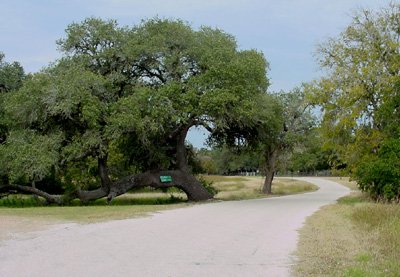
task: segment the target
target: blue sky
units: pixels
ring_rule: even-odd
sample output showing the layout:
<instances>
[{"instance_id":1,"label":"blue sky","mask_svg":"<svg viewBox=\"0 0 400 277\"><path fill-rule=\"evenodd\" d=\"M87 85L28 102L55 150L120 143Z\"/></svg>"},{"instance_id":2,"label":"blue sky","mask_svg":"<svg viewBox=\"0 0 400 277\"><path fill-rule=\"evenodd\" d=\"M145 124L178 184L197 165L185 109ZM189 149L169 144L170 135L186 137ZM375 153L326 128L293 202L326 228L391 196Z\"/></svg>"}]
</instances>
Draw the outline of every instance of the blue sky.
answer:
<instances>
[{"instance_id":1,"label":"blue sky","mask_svg":"<svg viewBox=\"0 0 400 277\"><path fill-rule=\"evenodd\" d=\"M203 25L220 28L236 37L239 47L243 49L256 49L263 52L270 65L268 76L271 81L270 91L289 90L302 82L310 81L321 75L315 60L316 45L338 34L350 23L353 12L361 8L377 9L387 5L391 0L218 0L212 1L198 0L54 0L0 0L0 51L4 53L7 61L19 61L28 72L36 72L59 57L55 41L64 36L64 31L68 24L81 21L87 17L92 16L108 19L115 19L122 25L131 25L139 23L141 19L154 17L179 18L188 22L195 28ZM196 147L201 147L204 137L201 131L193 131L188 138Z\"/></svg>"}]
</instances>

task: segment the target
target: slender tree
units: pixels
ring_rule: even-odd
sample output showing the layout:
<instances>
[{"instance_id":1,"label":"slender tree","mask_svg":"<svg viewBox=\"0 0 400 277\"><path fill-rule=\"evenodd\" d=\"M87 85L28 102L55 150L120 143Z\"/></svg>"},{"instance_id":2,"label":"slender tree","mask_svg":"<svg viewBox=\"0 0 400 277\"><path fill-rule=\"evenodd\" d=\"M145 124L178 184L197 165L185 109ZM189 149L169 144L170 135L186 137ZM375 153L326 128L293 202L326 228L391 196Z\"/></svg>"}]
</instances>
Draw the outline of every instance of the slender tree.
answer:
<instances>
[{"instance_id":1,"label":"slender tree","mask_svg":"<svg viewBox=\"0 0 400 277\"><path fill-rule=\"evenodd\" d=\"M315 126L315 120L310 107L305 100L304 88L296 88L291 91L286 93L283 92L276 95L280 107L277 111L277 120L273 129L268 125L260 126L258 147L263 157L262 169L266 177L262 189L265 194L272 194L272 182L277 169L279 159L286 153L291 153L295 147L299 147L305 143L305 139Z\"/></svg>"},{"instance_id":2,"label":"slender tree","mask_svg":"<svg viewBox=\"0 0 400 277\"><path fill-rule=\"evenodd\" d=\"M313 103L321 105L323 109L323 118L322 125L327 146L339 154L339 158L347 165L350 173L355 172L366 161L376 158L383 145L395 145L391 143L386 144L387 140L394 138L399 139L399 82L400 16L400 4L392 3L388 7L376 12L362 10L356 13L351 24L337 37L330 39L318 48L321 66L327 70L327 76L316 82L308 88L309 97ZM373 182L364 187L372 188ZM378 189L379 195L384 190Z\"/></svg>"}]
</instances>

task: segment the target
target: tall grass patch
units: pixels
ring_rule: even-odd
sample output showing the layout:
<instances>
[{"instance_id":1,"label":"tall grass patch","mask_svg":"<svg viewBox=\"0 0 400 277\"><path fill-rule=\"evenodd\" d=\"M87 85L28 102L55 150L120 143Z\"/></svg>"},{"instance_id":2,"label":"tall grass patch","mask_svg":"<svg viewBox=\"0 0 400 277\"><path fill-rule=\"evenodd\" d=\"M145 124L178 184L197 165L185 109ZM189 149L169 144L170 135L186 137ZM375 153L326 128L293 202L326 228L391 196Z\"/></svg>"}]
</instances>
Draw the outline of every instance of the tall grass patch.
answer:
<instances>
[{"instance_id":1,"label":"tall grass patch","mask_svg":"<svg viewBox=\"0 0 400 277\"><path fill-rule=\"evenodd\" d=\"M370 238L371 246L369 252L373 259L363 267L378 270L382 273L382 276L400 276L400 206L397 204L366 203L365 204L356 206L353 211L351 216L352 220L362 235Z\"/></svg>"},{"instance_id":2,"label":"tall grass patch","mask_svg":"<svg viewBox=\"0 0 400 277\"><path fill-rule=\"evenodd\" d=\"M310 183L293 179L286 179L278 178L273 184L272 189L272 193L276 195L285 195L301 193L313 191L317 190L318 188L317 186Z\"/></svg>"},{"instance_id":3,"label":"tall grass patch","mask_svg":"<svg viewBox=\"0 0 400 277\"><path fill-rule=\"evenodd\" d=\"M337 204L327 206L308 218L305 225L300 231L300 239L297 252L298 262L294 267L294 276L400 276L400 206L397 204L377 203L359 192L355 192L350 195L340 199Z\"/></svg>"}]
</instances>

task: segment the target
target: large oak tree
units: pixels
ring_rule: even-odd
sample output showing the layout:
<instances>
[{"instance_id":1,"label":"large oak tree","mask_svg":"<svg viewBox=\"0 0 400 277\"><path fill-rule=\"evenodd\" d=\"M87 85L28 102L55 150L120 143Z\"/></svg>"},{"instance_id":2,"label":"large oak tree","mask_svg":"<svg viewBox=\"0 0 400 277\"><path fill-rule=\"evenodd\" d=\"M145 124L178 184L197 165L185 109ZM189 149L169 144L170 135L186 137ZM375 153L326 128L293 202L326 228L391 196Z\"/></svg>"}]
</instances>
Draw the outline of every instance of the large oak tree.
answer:
<instances>
[{"instance_id":1,"label":"large oak tree","mask_svg":"<svg viewBox=\"0 0 400 277\"><path fill-rule=\"evenodd\" d=\"M49 181L60 184L63 192L85 201L107 196L109 200L135 187L152 186L157 188L175 186L185 191L190 200L203 200L213 197L190 173L185 142L188 131L192 126L203 126L213 133L217 130L225 130L234 123L239 126L247 126L253 116L253 106L268 87L266 75L267 63L262 54L254 50L239 50L233 37L220 30L206 27L195 30L185 23L175 20L151 19L132 27L119 27L116 22L91 18L68 26L65 38L59 40L58 45L64 56L46 69L32 76L17 93L10 95L5 106L10 131L6 143L0 147L10 179L10 187L44 196L48 201L60 203L66 199L60 195L50 195L46 190ZM162 182L159 176L172 176L172 181Z\"/></svg>"}]
</instances>

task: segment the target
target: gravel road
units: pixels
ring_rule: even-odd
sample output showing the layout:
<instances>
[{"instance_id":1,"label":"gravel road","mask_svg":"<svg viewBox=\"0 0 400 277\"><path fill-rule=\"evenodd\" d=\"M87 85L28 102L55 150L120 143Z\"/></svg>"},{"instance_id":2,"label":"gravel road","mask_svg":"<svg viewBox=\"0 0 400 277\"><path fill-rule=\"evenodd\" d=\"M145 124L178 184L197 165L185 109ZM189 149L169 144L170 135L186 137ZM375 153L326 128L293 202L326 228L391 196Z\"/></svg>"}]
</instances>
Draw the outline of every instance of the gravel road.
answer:
<instances>
[{"instance_id":1,"label":"gravel road","mask_svg":"<svg viewBox=\"0 0 400 277\"><path fill-rule=\"evenodd\" d=\"M290 265L296 261L291 254L295 250L298 237L297 231L302 225L307 217L324 205L332 203L350 191L346 188L334 182L315 178L298 178L318 185L321 189L311 193L264 199L213 203L197 205L193 207L167 211L143 218L84 225L71 224L67 225L58 225L52 229L36 233L24 239L5 240L0 247L0 276L42 276L216 276L290 276Z\"/></svg>"}]
</instances>

